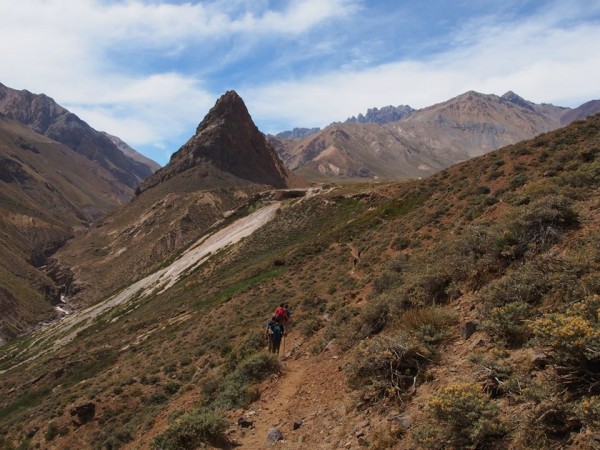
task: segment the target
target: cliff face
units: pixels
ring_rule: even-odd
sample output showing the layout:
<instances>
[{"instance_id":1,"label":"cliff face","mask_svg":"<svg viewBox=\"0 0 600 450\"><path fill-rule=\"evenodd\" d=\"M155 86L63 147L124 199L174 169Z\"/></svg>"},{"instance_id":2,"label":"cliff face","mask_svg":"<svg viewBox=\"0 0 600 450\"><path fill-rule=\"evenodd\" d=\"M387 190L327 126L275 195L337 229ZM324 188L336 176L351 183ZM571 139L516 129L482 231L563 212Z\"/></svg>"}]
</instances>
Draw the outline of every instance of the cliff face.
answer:
<instances>
[{"instance_id":1,"label":"cliff face","mask_svg":"<svg viewBox=\"0 0 600 450\"><path fill-rule=\"evenodd\" d=\"M169 164L147 180L140 187L139 192L142 192L193 168L204 166L211 166L221 171L247 182L281 188L287 187L289 174L271 146L255 125L243 101L235 91L229 91L220 98L198 126L195 135L172 156Z\"/></svg>"}]
</instances>

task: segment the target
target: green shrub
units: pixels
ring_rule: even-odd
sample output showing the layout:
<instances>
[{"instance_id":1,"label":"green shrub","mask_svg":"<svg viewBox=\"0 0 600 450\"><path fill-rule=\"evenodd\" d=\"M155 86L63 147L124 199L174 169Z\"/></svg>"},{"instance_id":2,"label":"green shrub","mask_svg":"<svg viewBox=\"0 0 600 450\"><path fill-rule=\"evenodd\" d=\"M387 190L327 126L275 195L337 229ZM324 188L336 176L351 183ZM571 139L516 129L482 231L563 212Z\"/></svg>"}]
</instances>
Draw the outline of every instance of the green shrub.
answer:
<instances>
[{"instance_id":1,"label":"green shrub","mask_svg":"<svg viewBox=\"0 0 600 450\"><path fill-rule=\"evenodd\" d=\"M489 354L476 353L469 356L469 360L481 367L480 373L483 375L478 379L480 380L485 376L482 387L484 392L492 398L502 397L507 395L514 399L523 395L523 391L527 386L524 380L520 378L515 374L512 366L508 359L502 359L503 352L493 352Z\"/></svg>"},{"instance_id":2,"label":"green shrub","mask_svg":"<svg viewBox=\"0 0 600 450\"><path fill-rule=\"evenodd\" d=\"M174 393L178 392L181 387L182 386L178 383L174 382L169 382L164 388L164 390L165 394L170 396L176 394Z\"/></svg>"},{"instance_id":3,"label":"green shrub","mask_svg":"<svg viewBox=\"0 0 600 450\"><path fill-rule=\"evenodd\" d=\"M46 431L44 435L46 442L49 442L53 440L59 433L59 429L57 425L53 422L51 422L48 426Z\"/></svg>"},{"instance_id":4,"label":"green shrub","mask_svg":"<svg viewBox=\"0 0 600 450\"><path fill-rule=\"evenodd\" d=\"M433 354L435 346L449 335L449 326L457 320L455 314L441 307L432 306L428 307L414 308L406 311L401 317L399 321L400 327L410 336L416 340L426 345Z\"/></svg>"},{"instance_id":5,"label":"green shrub","mask_svg":"<svg viewBox=\"0 0 600 450\"><path fill-rule=\"evenodd\" d=\"M401 335L392 337L386 336L380 336L368 341L362 341L356 351L354 361L346 367L347 382L352 389L363 391L363 399L371 403L375 403L392 398L401 399L407 391L416 385L432 355L426 347Z\"/></svg>"},{"instance_id":6,"label":"green shrub","mask_svg":"<svg viewBox=\"0 0 600 450\"><path fill-rule=\"evenodd\" d=\"M533 323L533 330L539 343L552 349L559 363L564 365L577 366L585 365L600 358L600 323L599 319L600 303L600 295L593 295L580 302L573 305L568 305L563 312L548 314L540 318Z\"/></svg>"},{"instance_id":7,"label":"green shrub","mask_svg":"<svg viewBox=\"0 0 600 450\"><path fill-rule=\"evenodd\" d=\"M107 436L102 443L102 448L108 450L115 450L121 448L125 444L132 441L134 439L134 435L130 425L125 425L111 430L104 434Z\"/></svg>"},{"instance_id":8,"label":"green shrub","mask_svg":"<svg viewBox=\"0 0 600 450\"><path fill-rule=\"evenodd\" d=\"M322 326L322 320L316 317L313 317L308 319L301 322L298 327L303 335L308 338L314 335Z\"/></svg>"},{"instance_id":9,"label":"green shrub","mask_svg":"<svg viewBox=\"0 0 600 450\"><path fill-rule=\"evenodd\" d=\"M265 335L263 330L256 330L245 337L237 347L233 348L227 353L225 363L225 370L228 372L233 372L240 362L249 356L255 353L265 346Z\"/></svg>"},{"instance_id":10,"label":"green shrub","mask_svg":"<svg viewBox=\"0 0 600 450\"><path fill-rule=\"evenodd\" d=\"M415 430L414 439L421 447L439 449L452 447L457 448L485 448L487 442L505 433L505 429L498 417L498 406L482 391L481 387L473 383L455 383L444 386L428 403L428 414L436 425L430 426L422 425Z\"/></svg>"},{"instance_id":11,"label":"green shrub","mask_svg":"<svg viewBox=\"0 0 600 450\"><path fill-rule=\"evenodd\" d=\"M281 367L278 359L276 355L265 353L255 353L242 361L231 375L232 378L237 379L245 383L259 382L265 379L271 374L279 372Z\"/></svg>"},{"instance_id":12,"label":"green shrub","mask_svg":"<svg viewBox=\"0 0 600 450\"><path fill-rule=\"evenodd\" d=\"M502 306L516 301L532 305L537 305L550 287L546 275L540 271L529 265L522 265L516 269L508 272L501 277L489 283L486 287L482 289L478 296L482 303L495 306Z\"/></svg>"},{"instance_id":13,"label":"green shrub","mask_svg":"<svg viewBox=\"0 0 600 450\"><path fill-rule=\"evenodd\" d=\"M160 404L166 401L167 401L167 396L162 392L154 392L148 397L144 398L144 403L151 404Z\"/></svg>"},{"instance_id":14,"label":"green shrub","mask_svg":"<svg viewBox=\"0 0 600 450\"><path fill-rule=\"evenodd\" d=\"M584 425L592 429L598 429L600 426L600 396L593 396L588 398L584 398L577 406L576 411L578 416Z\"/></svg>"},{"instance_id":15,"label":"green shrub","mask_svg":"<svg viewBox=\"0 0 600 450\"><path fill-rule=\"evenodd\" d=\"M355 325L355 330L359 339L374 335L382 331L388 322L389 318L389 304L384 300L375 300L367 303L356 318Z\"/></svg>"},{"instance_id":16,"label":"green shrub","mask_svg":"<svg viewBox=\"0 0 600 450\"><path fill-rule=\"evenodd\" d=\"M224 433L228 426L226 420L220 416L210 411L199 411L186 414L180 417L165 431L157 436L153 441L152 448L158 450L179 450L194 449L205 443L215 443L221 441L225 441Z\"/></svg>"},{"instance_id":17,"label":"green shrub","mask_svg":"<svg viewBox=\"0 0 600 450\"><path fill-rule=\"evenodd\" d=\"M557 243L565 230L577 226L579 222L578 214L571 207L572 201L566 197L559 195L550 195L534 201L518 210L518 216L509 226L508 232L505 236L506 244L512 248L512 256L518 258L524 256L526 252L538 253L546 249L551 245Z\"/></svg>"},{"instance_id":18,"label":"green shrub","mask_svg":"<svg viewBox=\"0 0 600 450\"><path fill-rule=\"evenodd\" d=\"M403 250L408 248L411 244L411 239L406 236L399 236L394 239L391 245L391 248L395 250Z\"/></svg>"},{"instance_id":19,"label":"green shrub","mask_svg":"<svg viewBox=\"0 0 600 450\"><path fill-rule=\"evenodd\" d=\"M600 377L600 322L598 317L600 310L600 296L594 295L578 303L565 306L563 312L550 313L533 322L532 328L538 343L551 349L556 363L555 370L557 377L557 381L571 390L585 394L592 394L600 392L598 381Z\"/></svg>"},{"instance_id":20,"label":"green shrub","mask_svg":"<svg viewBox=\"0 0 600 450\"><path fill-rule=\"evenodd\" d=\"M267 353L256 353L249 356L240 363L233 372L229 373L224 379L220 393L217 396L217 402L222 408L244 407L258 399L258 392L254 384L266 379L269 375L279 372L281 367L278 359L276 355Z\"/></svg>"},{"instance_id":21,"label":"green shrub","mask_svg":"<svg viewBox=\"0 0 600 450\"><path fill-rule=\"evenodd\" d=\"M529 328L526 321L530 318L530 305L521 301L516 301L497 307L493 307L489 309L482 323L484 330L491 335L512 346L522 345L528 338L530 334Z\"/></svg>"}]
</instances>

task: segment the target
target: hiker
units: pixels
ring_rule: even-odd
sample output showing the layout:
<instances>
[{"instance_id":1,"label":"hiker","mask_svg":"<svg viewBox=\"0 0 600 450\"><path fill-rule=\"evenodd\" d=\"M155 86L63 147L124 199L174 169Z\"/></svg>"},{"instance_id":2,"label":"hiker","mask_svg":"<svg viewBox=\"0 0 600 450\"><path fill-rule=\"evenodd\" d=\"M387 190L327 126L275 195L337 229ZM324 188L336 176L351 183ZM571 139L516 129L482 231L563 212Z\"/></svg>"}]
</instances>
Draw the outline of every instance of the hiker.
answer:
<instances>
[{"instance_id":1,"label":"hiker","mask_svg":"<svg viewBox=\"0 0 600 450\"><path fill-rule=\"evenodd\" d=\"M277 316L273 316L267 325L266 330L266 336L268 340L269 350L270 353L275 353L279 354L279 351L282 338L285 334L285 329L283 325L279 321Z\"/></svg>"},{"instance_id":2,"label":"hiker","mask_svg":"<svg viewBox=\"0 0 600 450\"><path fill-rule=\"evenodd\" d=\"M291 314L288 305L284 303L281 303L276 309L273 316L277 317L279 323L281 324L285 324L289 322L291 317Z\"/></svg>"},{"instance_id":3,"label":"hiker","mask_svg":"<svg viewBox=\"0 0 600 450\"><path fill-rule=\"evenodd\" d=\"M287 321L289 324L292 320L292 311L288 304L286 303L285 302L284 307L287 313Z\"/></svg>"}]
</instances>

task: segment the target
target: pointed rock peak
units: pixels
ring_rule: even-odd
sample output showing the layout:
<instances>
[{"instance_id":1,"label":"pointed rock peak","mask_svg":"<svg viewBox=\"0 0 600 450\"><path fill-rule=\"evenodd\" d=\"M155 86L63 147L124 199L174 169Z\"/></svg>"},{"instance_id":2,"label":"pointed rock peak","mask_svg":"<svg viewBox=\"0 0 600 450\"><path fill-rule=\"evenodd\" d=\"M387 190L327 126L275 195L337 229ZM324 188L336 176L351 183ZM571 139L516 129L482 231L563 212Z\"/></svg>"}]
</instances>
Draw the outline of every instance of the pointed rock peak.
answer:
<instances>
[{"instance_id":1,"label":"pointed rock peak","mask_svg":"<svg viewBox=\"0 0 600 450\"><path fill-rule=\"evenodd\" d=\"M215 106L231 104L239 104L244 105L244 103L242 99L237 93L235 90L232 90L228 91L220 97L217 101Z\"/></svg>"},{"instance_id":2,"label":"pointed rock peak","mask_svg":"<svg viewBox=\"0 0 600 450\"><path fill-rule=\"evenodd\" d=\"M219 98L213 107L198 126L196 132L197 135L212 124L226 120L226 121L245 122L253 122L242 98L233 90L228 91Z\"/></svg>"},{"instance_id":3,"label":"pointed rock peak","mask_svg":"<svg viewBox=\"0 0 600 450\"><path fill-rule=\"evenodd\" d=\"M220 97L198 126L195 135L172 156L169 164L147 180L139 188L140 192L189 170L201 167L213 167L248 182L282 188L287 186L290 175L264 136L255 125L241 97L234 91L229 91Z\"/></svg>"}]
</instances>

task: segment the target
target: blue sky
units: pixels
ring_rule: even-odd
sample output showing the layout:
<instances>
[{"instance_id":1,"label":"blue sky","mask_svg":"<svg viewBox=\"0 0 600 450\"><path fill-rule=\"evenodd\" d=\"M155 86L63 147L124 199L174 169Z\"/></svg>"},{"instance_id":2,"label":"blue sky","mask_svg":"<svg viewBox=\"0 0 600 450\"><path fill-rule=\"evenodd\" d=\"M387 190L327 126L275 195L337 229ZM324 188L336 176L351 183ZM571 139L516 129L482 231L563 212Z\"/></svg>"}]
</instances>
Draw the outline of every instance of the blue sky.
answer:
<instances>
[{"instance_id":1,"label":"blue sky","mask_svg":"<svg viewBox=\"0 0 600 450\"><path fill-rule=\"evenodd\" d=\"M417 109L440 102L470 90L499 95L511 90L532 101L573 107L600 96L600 0L453 0L373 0L215 0L197 1L125 0L0 0L0 81L9 87L47 94L97 128L119 136L142 153L162 164L193 134L196 126L223 92L234 88L244 99L259 129L273 133L296 127L322 127L374 107L407 104Z\"/></svg>"}]
</instances>

